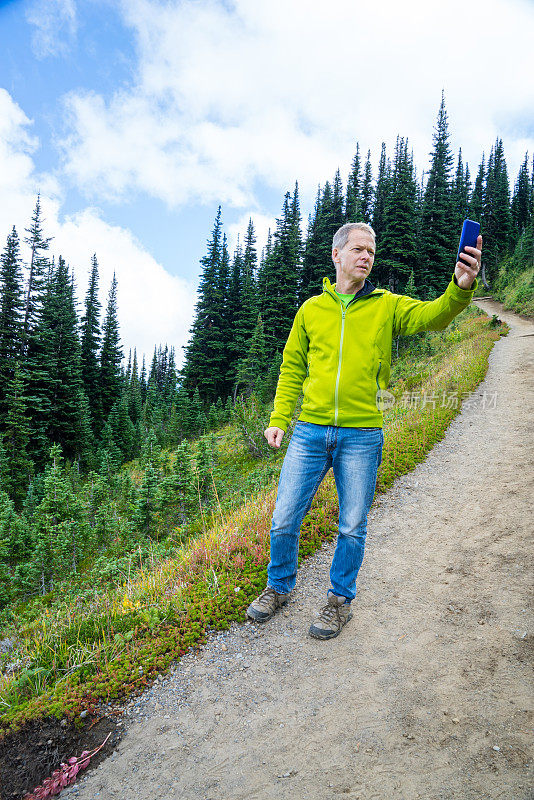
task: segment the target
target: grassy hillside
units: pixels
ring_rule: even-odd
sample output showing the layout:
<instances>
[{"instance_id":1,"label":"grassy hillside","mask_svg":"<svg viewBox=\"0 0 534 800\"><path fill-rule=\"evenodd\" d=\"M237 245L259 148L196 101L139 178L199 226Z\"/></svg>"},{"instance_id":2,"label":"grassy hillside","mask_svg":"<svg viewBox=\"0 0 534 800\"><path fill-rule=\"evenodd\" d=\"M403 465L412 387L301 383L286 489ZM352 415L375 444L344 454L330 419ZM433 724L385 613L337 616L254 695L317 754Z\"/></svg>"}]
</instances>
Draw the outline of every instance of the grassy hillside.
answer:
<instances>
[{"instance_id":1,"label":"grassy hillside","mask_svg":"<svg viewBox=\"0 0 534 800\"><path fill-rule=\"evenodd\" d=\"M500 266L497 279L492 289L493 296L502 302L506 308L534 318L534 238L532 225L523 232L513 254L502 262Z\"/></svg>"},{"instance_id":2,"label":"grassy hillside","mask_svg":"<svg viewBox=\"0 0 534 800\"><path fill-rule=\"evenodd\" d=\"M133 550L120 552L117 541L94 555L75 576L68 573L48 594L9 604L3 611L1 638L9 639L13 648L0 656L0 735L51 716L66 720L64 725L88 725L101 701L141 691L190 647L202 643L210 629L218 629L243 618L247 605L265 584L270 521L283 453L270 453L265 445L262 458L253 458L250 451L260 447L265 410L247 407L240 421L215 433L213 462L208 471L211 491L187 529L178 524L163 539L147 539ZM490 321L475 308L469 308L444 332L420 335L400 342L392 370L392 406L385 413L386 441L377 489L384 492L397 476L412 469L444 434L462 401L485 376L489 351L504 329L494 329ZM333 481L327 477L303 526L300 556L301 560L336 535L337 507ZM142 482L144 470L134 462L123 469L129 480ZM81 720L82 711L90 712Z\"/></svg>"}]
</instances>

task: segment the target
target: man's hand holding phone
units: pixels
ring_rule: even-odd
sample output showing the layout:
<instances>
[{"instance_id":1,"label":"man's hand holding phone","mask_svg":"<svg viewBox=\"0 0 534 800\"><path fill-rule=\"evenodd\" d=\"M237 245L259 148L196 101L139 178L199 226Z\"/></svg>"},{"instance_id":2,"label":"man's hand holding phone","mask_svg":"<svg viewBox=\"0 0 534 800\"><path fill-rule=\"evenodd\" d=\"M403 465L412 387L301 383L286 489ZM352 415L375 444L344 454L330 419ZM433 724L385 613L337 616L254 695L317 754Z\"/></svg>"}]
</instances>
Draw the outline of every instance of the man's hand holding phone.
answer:
<instances>
[{"instance_id":1,"label":"man's hand holding phone","mask_svg":"<svg viewBox=\"0 0 534 800\"><path fill-rule=\"evenodd\" d=\"M462 232L455 269L455 276L459 287L463 289L470 289L479 272L481 263L482 237L480 234L480 225L470 220L466 219L463 226Z\"/></svg>"},{"instance_id":2,"label":"man's hand holding phone","mask_svg":"<svg viewBox=\"0 0 534 800\"><path fill-rule=\"evenodd\" d=\"M264 431L264 435L269 445L269 446L279 449L284 435L284 431L277 427L269 427Z\"/></svg>"}]
</instances>

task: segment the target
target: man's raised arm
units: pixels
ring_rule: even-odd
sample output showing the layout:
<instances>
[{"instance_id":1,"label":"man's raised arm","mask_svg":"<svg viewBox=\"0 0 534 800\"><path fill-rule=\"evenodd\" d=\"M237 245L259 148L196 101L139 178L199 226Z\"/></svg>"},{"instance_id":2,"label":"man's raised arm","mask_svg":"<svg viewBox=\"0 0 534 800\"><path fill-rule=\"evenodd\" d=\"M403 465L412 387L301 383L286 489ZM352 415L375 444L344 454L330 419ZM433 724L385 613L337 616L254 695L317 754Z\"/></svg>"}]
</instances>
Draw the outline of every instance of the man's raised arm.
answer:
<instances>
[{"instance_id":1,"label":"man's raised arm","mask_svg":"<svg viewBox=\"0 0 534 800\"><path fill-rule=\"evenodd\" d=\"M426 330L441 330L447 327L455 316L470 303L477 284L476 279L480 268L482 245L482 237L478 236L477 248L466 247L467 253L460 254L463 261L456 262L453 278L442 295L432 301L421 301L402 295L397 295L394 318L393 335L411 335Z\"/></svg>"}]
</instances>

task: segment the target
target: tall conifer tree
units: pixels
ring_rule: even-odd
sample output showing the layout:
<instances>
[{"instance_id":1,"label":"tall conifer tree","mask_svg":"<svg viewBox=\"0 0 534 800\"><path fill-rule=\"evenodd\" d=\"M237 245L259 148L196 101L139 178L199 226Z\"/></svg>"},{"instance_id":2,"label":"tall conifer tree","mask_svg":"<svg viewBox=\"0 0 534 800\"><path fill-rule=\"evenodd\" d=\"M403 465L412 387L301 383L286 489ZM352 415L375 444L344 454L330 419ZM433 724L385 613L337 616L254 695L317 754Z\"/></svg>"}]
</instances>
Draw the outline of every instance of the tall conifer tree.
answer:
<instances>
[{"instance_id":1,"label":"tall conifer tree","mask_svg":"<svg viewBox=\"0 0 534 800\"><path fill-rule=\"evenodd\" d=\"M381 240L385 224L385 214L390 188L390 165L386 155L386 148L385 143L382 143L381 154L379 163L377 181L374 196L372 226L375 232L377 240L377 253L380 253Z\"/></svg>"},{"instance_id":2,"label":"tall conifer tree","mask_svg":"<svg viewBox=\"0 0 534 800\"><path fill-rule=\"evenodd\" d=\"M484 204L485 167L485 157L483 153L482 159L477 174L470 199L469 206L469 218L475 221L482 222L482 216Z\"/></svg>"},{"instance_id":3,"label":"tall conifer tree","mask_svg":"<svg viewBox=\"0 0 534 800\"><path fill-rule=\"evenodd\" d=\"M0 257L0 430L3 425L7 411L6 399L8 387L14 378L15 364L22 354L22 339L24 306L23 302L22 271L19 240L14 226L11 233L7 238L6 247Z\"/></svg>"},{"instance_id":4,"label":"tall conifer tree","mask_svg":"<svg viewBox=\"0 0 534 800\"><path fill-rule=\"evenodd\" d=\"M460 231L464 219L468 216L469 198L468 173L468 168L466 164L467 175L464 170L461 147L458 156L457 164L452 191L452 200L455 217L454 220L454 226L455 230Z\"/></svg>"},{"instance_id":5,"label":"tall conifer tree","mask_svg":"<svg viewBox=\"0 0 534 800\"><path fill-rule=\"evenodd\" d=\"M368 224L371 224L372 216L372 210L374 193L372 176L371 153L369 149L367 155L364 169L361 199L361 217L362 221Z\"/></svg>"},{"instance_id":6,"label":"tall conifer tree","mask_svg":"<svg viewBox=\"0 0 534 800\"><path fill-rule=\"evenodd\" d=\"M321 282L325 272L324 258L322 242L323 236L322 201L321 187L318 190L313 214L309 216L308 225L301 267L298 278L298 305L302 304L308 297L318 293L321 289Z\"/></svg>"},{"instance_id":7,"label":"tall conifer tree","mask_svg":"<svg viewBox=\"0 0 534 800\"><path fill-rule=\"evenodd\" d=\"M252 219L249 219L245 241L242 266L242 276L241 283L242 287L241 306L239 310L238 321L238 325L241 339L244 344L249 340L254 330L256 322L258 310L258 302L256 282L257 266L256 236Z\"/></svg>"},{"instance_id":8,"label":"tall conifer tree","mask_svg":"<svg viewBox=\"0 0 534 800\"><path fill-rule=\"evenodd\" d=\"M529 223L532 215L532 189L530 182L528 164L528 154L525 154L524 160L521 166L515 183L513 196L511 206L511 211L514 230L514 239L517 240Z\"/></svg>"},{"instance_id":9,"label":"tall conifer tree","mask_svg":"<svg viewBox=\"0 0 534 800\"><path fill-rule=\"evenodd\" d=\"M91 446L91 432L87 400L83 387L81 363L81 348L79 338L73 286L65 260L60 255L42 315L44 348L48 360L47 364L50 377L50 414L47 434L50 442L59 443L67 459L86 455Z\"/></svg>"},{"instance_id":10,"label":"tall conifer tree","mask_svg":"<svg viewBox=\"0 0 534 800\"><path fill-rule=\"evenodd\" d=\"M418 271L416 278L417 285L428 293L440 294L445 288L451 277L455 262L455 248L458 232L455 228L455 219L452 201L451 180L450 176L453 162L449 141L448 121L443 93L438 115L436 127L433 138L434 149L431 158L431 164L423 200L421 223L421 234L419 238Z\"/></svg>"},{"instance_id":11,"label":"tall conifer tree","mask_svg":"<svg viewBox=\"0 0 534 800\"><path fill-rule=\"evenodd\" d=\"M485 254L486 275L491 284L491 279L496 277L498 263L510 250L512 238L512 222L510 210L510 197L508 176L503 147L502 140L497 138L495 145L492 149L488 161L485 185L483 213L484 248Z\"/></svg>"},{"instance_id":12,"label":"tall conifer tree","mask_svg":"<svg viewBox=\"0 0 534 800\"><path fill-rule=\"evenodd\" d=\"M345 205L343 193L343 185L339 169L337 169L334 178L332 196L332 236L337 229L345 223L345 216L344 209Z\"/></svg>"},{"instance_id":13,"label":"tall conifer tree","mask_svg":"<svg viewBox=\"0 0 534 800\"><path fill-rule=\"evenodd\" d=\"M6 390L4 403L6 410L3 427L4 431L0 434L6 459L6 472L2 483L3 487L15 504L16 508L20 510L25 499L33 470L33 464L27 453L30 431L30 423L26 411L26 404L24 398L24 385L18 360L14 366L14 372L13 377Z\"/></svg>"},{"instance_id":14,"label":"tall conifer tree","mask_svg":"<svg viewBox=\"0 0 534 800\"><path fill-rule=\"evenodd\" d=\"M362 192L361 169L359 143L356 144L356 152L353 159L347 185L345 208L345 222L357 222L362 220Z\"/></svg>"},{"instance_id":15,"label":"tall conifer tree","mask_svg":"<svg viewBox=\"0 0 534 800\"><path fill-rule=\"evenodd\" d=\"M273 247L264 267L265 294L261 309L267 351L273 355L284 347L297 307L297 276L300 270L301 252L300 211L297 184L294 194L286 193L281 217L277 221Z\"/></svg>"},{"instance_id":16,"label":"tall conifer tree","mask_svg":"<svg viewBox=\"0 0 534 800\"><path fill-rule=\"evenodd\" d=\"M26 352L29 338L39 322L39 316L46 288L50 265L46 254L52 238L43 236L41 213L40 195L38 195L30 226L26 231L27 235L24 240L30 249L30 259L29 263L23 326L23 347Z\"/></svg>"},{"instance_id":17,"label":"tall conifer tree","mask_svg":"<svg viewBox=\"0 0 534 800\"><path fill-rule=\"evenodd\" d=\"M210 403L226 392L228 366L226 362L228 348L227 331L227 321L225 317L226 298L228 289L228 254L222 231L221 208L219 207L211 237L208 243L208 251L201 261L202 269L194 320L181 374L184 386L191 391L196 389L204 402Z\"/></svg>"},{"instance_id":18,"label":"tall conifer tree","mask_svg":"<svg viewBox=\"0 0 534 800\"><path fill-rule=\"evenodd\" d=\"M408 141L398 137L396 145L395 157L384 216L384 230L380 246L380 258L377 264L377 278L382 286L387 286L392 292L403 292L413 269L416 257L416 187L412 159L408 151Z\"/></svg>"},{"instance_id":19,"label":"tall conifer tree","mask_svg":"<svg viewBox=\"0 0 534 800\"><path fill-rule=\"evenodd\" d=\"M108 297L106 312L102 328L102 346L100 354L100 395L103 420L107 420L108 415L115 404L120 401L122 392L121 362L123 357L123 353L120 341L119 326L117 310L117 281L114 273Z\"/></svg>"},{"instance_id":20,"label":"tall conifer tree","mask_svg":"<svg viewBox=\"0 0 534 800\"><path fill-rule=\"evenodd\" d=\"M82 377L84 388L88 401L95 432L99 433L103 425L100 390L100 382L101 376L98 355L100 344L100 327L99 322L101 305L98 299L98 263L95 253L91 261L91 273L85 301L85 313L82 319L81 334L81 357Z\"/></svg>"}]
</instances>

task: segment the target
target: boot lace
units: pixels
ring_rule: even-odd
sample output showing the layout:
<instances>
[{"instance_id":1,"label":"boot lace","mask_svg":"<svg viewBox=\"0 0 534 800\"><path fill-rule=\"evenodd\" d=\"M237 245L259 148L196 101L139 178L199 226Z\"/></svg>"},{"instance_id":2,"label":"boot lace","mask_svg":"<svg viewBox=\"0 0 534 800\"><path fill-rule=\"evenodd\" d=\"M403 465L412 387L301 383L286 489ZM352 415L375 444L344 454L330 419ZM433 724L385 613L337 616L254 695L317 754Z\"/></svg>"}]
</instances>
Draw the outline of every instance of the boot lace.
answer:
<instances>
[{"instance_id":1,"label":"boot lace","mask_svg":"<svg viewBox=\"0 0 534 800\"><path fill-rule=\"evenodd\" d=\"M327 624L332 622L335 620L340 627L341 623L340 606L331 603L327 603L319 612L318 620Z\"/></svg>"},{"instance_id":2,"label":"boot lace","mask_svg":"<svg viewBox=\"0 0 534 800\"><path fill-rule=\"evenodd\" d=\"M272 587L268 586L260 595L257 600L257 605L263 606L268 609L270 608L273 603L276 605L276 592Z\"/></svg>"}]
</instances>

